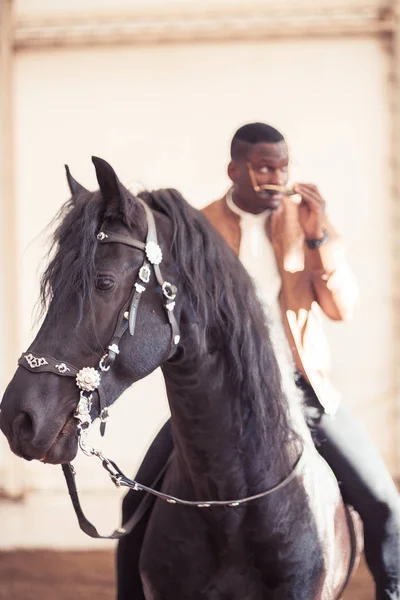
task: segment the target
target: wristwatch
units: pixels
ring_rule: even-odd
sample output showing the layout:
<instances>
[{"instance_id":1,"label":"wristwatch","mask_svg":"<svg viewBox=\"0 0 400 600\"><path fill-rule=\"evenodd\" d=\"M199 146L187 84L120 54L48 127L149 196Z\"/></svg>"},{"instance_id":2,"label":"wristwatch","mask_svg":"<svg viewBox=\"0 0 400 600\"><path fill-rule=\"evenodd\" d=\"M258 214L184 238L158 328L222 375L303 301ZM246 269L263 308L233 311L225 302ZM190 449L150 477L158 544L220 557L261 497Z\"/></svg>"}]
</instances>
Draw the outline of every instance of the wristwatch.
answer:
<instances>
[{"instance_id":1,"label":"wristwatch","mask_svg":"<svg viewBox=\"0 0 400 600\"><path fill-rule=\"evenodd\" d=\"M324 233L323 237L319 239L305 239L306 246L310 249L316 249L327 242L329 240L329 236L328 232L324 229L323 231Z\"/></svg>"}]
</instances>

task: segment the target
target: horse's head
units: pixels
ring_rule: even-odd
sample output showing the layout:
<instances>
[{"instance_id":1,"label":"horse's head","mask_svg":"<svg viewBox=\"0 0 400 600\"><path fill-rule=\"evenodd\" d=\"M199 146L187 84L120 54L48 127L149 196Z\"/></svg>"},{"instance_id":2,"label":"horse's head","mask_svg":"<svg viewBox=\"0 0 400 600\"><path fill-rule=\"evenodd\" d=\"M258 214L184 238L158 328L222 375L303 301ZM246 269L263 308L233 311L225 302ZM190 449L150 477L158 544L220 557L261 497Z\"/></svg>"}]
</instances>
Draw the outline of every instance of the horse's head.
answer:
<instances>
[{"instance_id":1,"label":"horse's head","mask_svg":"<svg viewBox=\"0 0 400 600\"><path fill-rule=\"evenodd\" d=\"M42 279L42 299L49 299L47 315L35 339L26 353L19 359L19 366L4 395L1 407L0 426L15 453L27 459L37 459L52 463L67 462L75 456L77 449L77 421L74 416L80 395L81 420L86 421L87 400L91 406L91 418L96 417L134 382L150 373L173 354L179 342L179 329L174 314L176 290L176 274L170 250L173 234L171 220L159 213L153 213L141 199L135 197L121 184L111 166L101 159L93 158L100 190L91 194L73 179L67 167L67 178L73 196L63 209L55 237L55 253Z\"/></svg>"}]
</instances>

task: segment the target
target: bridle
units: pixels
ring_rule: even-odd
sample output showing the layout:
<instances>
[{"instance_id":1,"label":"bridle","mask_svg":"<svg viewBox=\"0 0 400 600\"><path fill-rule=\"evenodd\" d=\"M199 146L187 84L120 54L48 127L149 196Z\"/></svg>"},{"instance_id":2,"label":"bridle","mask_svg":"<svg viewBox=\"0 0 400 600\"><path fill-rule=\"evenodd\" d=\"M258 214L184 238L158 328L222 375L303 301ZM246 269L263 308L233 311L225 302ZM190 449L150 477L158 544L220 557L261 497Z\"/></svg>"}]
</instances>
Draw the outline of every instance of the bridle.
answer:
<instances>
[{"instance_id":1,"label":"bridle","mask_svg":"<svg viewBox=\"0 0 400 600\"><path fill-rule=\"evenodd\" d=\"M91 414L93 393L97 393L99 397L99 416L101 423L101 432L104 436L106 422L108 417L108 408L102 384L102 377L109 371L120 352L119 346L121 338L128 329L131 337L134 337L137 315L140 301L150 280L152 268L155 275L156 280L162 291L163 303L171 329L170 357L173 354L180 340L180 331L174 312L177 290L176 286L164 280L160 267L162 260L162 250L158 243L156 226L153 214L145 202L137 198L144 209L147 221L147 231L146 242L134 239L101 229L97 236L98 242L102 244L111 243L121 243L141 250L144 254L144 259L141 266L128 303L124 304L118 316L116 328L107 347L107 351L100 359L97 368L91 367L84 367L80 369L65 361L58 360L50 356L39 355L31 351L22 355L18 361L19 365L34 373L43 372L49 372L62 376L75 377L76 383L80 391L80 398L74 416L79 422L78 426L80 447L86 453L93 454L85 445L85 433L92 422Z\"/></svg>"},{"instance_id":2,"label":"bridle","mask_svg":"<svg viewBox=\"0 0 400 600\"><path fill-rule=\"evenodd\" d=\"M156 280L162 291L163 303L171 329L170 358L180 342L180 331L174 312L177 290L176 286L163 279L160 267L162 260L162 251L158 243L156 225L152 211L142 199L136 198L144 208L147 221L147 231L146 242L132 239L103 229L96 235L99 243L121 243L141 250L144 254L144 259L133 288L129 302L123 306L119 314L116 327L105 354L99 360L98 367L84 367L80 369L65 361L61 361L46 355L40 355L32 351L21 356L17 364L34 373L49 372L61 376L74 377L80 392L79 401L73 416L77 419L79 446L86 455L98 457L109 474L111 479L118 488L122 486L138 491L143 491L169 503L200 508L208 508L213 506L236 507L257 499L262 498L282 488L297 476L304 459L303 450L288 476L276 485L261 493L235 500L221 500L189 501L158 491L154 487L165 472L167 464L150 487L128 478L113 461L104 456L102 452L87 444L87 434L92 421L91 413L93 393L97 393L99 398L99 414L101 435L104 435L106 422L108 417L108 408L102 384L102 377L109 371L120 352L119 344L122 337L128 329L130 335L134 336L139 304L150 278L153 268ZM75 470L69 462L62 465L71 498L82 530L92 537L117 539L126 535L134 528L142 514L134 514L124 526L115 530L110 536L102 536L83 514L80 504L75 483Z\"/></svg>"}]
</instances>

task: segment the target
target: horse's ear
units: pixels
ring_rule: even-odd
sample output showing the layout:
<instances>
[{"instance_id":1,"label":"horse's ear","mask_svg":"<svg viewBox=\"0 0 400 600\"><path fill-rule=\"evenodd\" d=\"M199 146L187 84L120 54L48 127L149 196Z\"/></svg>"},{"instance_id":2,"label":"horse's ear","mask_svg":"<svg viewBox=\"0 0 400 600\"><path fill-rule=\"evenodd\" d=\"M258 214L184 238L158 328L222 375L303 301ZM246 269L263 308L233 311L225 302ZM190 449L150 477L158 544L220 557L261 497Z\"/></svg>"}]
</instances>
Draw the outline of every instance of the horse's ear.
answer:
<instances>
[{"instance_id":1,"label":"horse's ear","mask_svg":"<svg viewBox=\"0 0 400 600\"><path fill-rule=\"evenodd\" d=\"M126 202L132 202L133 197L129 192L122 184L119 180L114 170L108 162L98 157L93 156L92 161L95 167L97 178L102 195L106 203L109 208L115 207L120 212L125 213Z\"/></svg>"},{"instance_id":2,"label":"horse's ear","mask_svg":"<svg viewBox=\"0 0 400 600\"><path fill-rule=\"evenodd\" d=\"M68 165L65 165L66 175L67 181L72 195L74 195L81 191L88 191L87 189L74 179L74 178L71 174Z\"/></svg>"}]
</instances>

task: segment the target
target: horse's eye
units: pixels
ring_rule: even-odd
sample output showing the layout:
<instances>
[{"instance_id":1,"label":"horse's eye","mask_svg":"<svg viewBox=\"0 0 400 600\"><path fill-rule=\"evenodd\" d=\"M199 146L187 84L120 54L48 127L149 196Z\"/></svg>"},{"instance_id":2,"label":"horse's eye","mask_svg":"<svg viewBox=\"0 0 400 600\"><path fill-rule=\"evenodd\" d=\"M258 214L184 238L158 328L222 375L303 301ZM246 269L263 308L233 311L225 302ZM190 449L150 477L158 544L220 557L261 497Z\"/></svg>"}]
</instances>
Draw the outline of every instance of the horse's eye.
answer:
<instances>
[{"instance_id":1,"label":"horse's eye","mask_svg":"<svg viewBox=\"0 0 400 600\"><path fill-rule=\"evenodd\" d=\"M97 290L102 291L108 291L112 289L115 285L115 281L110 277L104 276L98 276L95 285Z\"/></svg>"}]
</instances>

